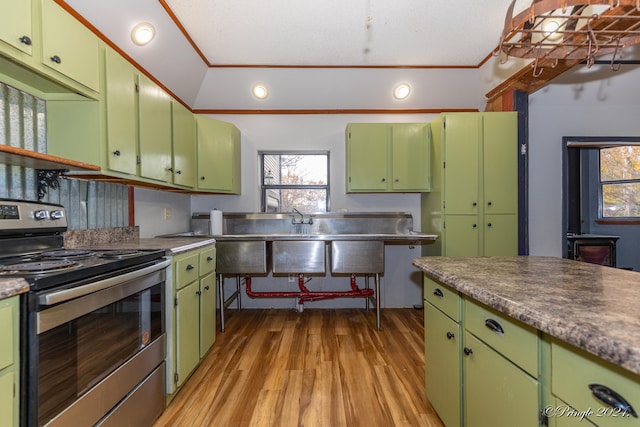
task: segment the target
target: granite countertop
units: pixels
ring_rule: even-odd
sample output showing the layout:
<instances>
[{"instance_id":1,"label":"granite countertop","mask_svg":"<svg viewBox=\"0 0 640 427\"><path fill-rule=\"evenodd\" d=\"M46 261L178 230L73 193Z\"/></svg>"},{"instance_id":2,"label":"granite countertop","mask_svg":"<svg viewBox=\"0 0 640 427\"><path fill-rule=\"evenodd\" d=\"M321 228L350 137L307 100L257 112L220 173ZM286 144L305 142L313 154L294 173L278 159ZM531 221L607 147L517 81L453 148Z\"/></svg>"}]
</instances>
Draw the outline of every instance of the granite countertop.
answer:
<instances>
[{"instance_id":1,"label":"granite countertop","mask_svg":"<svg viewBox=\"0 0 640 427\"><path fill-rule=\"evenodd\" d=\"M0 300L24 293L29 291L29 285L27 281L21 278L6 277L8 278L0 278Z\"/></svg>"},{"instance_id":2,"label":"granite countertop","mask_svg":"<svg viewBox=\"0 0 640 427\"><path fill-rule=\"evenodd\" d=\"M215 244L216 240L210 237L204 237L200 238L194 237L187 237L181 238L142 238L137 240L106 243L98 243L91 245L85 246L85 248L94 249L108 249L165 250L167 255L175 255L187 251L199 248L206 245Z\"/></svg>"},{"instance_id":3,"label":"granite countertop","mask_svg":"<svg viewBox=\"0 0 640 427\"><path fill-rule=\"evenodd\" d=\"M425 257L414 259L413 264L429 276L476 300L541 331L640 375L640 273L553 257L523 257Z\"/></svg>"}]
</instances>

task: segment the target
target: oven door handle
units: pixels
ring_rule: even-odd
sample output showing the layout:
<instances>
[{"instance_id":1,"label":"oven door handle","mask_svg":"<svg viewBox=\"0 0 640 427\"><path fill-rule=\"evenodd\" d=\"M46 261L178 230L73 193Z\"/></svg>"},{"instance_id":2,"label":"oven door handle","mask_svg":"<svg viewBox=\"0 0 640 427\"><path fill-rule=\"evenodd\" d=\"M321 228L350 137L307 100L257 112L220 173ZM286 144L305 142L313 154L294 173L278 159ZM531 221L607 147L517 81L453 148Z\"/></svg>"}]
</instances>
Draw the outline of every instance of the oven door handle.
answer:
<instances>
[{"instance_id":1,"label":"oven door handle","mask_svg":"<svg viewBox=\"0 0 640 427\"><path fill-rule=\"evenodd\" d=\"M170 260L166 259L158 263L144 268L120 275L81 286L77 287L53 292L40 296L38 299L39 304L43 306L47 306L56 304L67 301L121 284L127 281L132 280L162 269L170 265Z\"/></svg>"}]
</instances>

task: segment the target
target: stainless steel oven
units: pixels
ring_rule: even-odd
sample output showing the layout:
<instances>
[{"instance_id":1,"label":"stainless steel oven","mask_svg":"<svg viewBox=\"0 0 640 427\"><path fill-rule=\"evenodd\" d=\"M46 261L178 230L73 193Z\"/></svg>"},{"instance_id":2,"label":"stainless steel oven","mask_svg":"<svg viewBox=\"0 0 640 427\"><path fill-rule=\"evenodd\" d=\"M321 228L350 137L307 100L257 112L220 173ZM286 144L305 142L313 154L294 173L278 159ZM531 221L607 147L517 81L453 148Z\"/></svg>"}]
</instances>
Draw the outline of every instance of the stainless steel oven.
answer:
<instances>
[{"instance_id":1,"label":"stainless steel oven","mask_svg":"<svg viewBox=\"0 0 640 427\"><path fill-rule=\"evenodd\" d=\"M165 336L163 326L164 262L121 275L88 283L68 289L39 292L30 295L28 304L36 309L29 311L29 388L33 394L28 397L32 425L70 426L77 425L125 425L117 420L124 416L130 425L145 425L143 419L155 419L165 409L164 381ZM141 417L139 423L130 424L133 417Z\"/></svg>"},{"instance_id":2,"label":"stainless steel oven","mask_svg":"<svg viewBox=\"0 0 640 427\"><path fill-rule=\"evenodd\" d=\"M92 251L63 248L61 233L67 229L64 208L57 205L0 199L0 276L22 277L30 284L30 290L21 296L21 426L150 426L165 408L165 275L169 261L165 259L163 251Z\"/></svg>"}]
</instances>

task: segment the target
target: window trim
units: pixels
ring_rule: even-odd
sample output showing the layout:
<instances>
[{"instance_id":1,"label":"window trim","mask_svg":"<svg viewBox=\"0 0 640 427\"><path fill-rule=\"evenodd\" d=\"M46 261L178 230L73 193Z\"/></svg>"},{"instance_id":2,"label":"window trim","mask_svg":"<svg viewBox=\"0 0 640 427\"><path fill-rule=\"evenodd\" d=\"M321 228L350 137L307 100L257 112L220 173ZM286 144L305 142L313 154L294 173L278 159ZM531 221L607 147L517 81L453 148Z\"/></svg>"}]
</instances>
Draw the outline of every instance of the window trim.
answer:
<instances>
[{"instance_id":1,"label":"window trim","mask_svg":"<svg viewBox=\"0 0 640 427\"><path fill-rule=\"evenodd\" d=\"M330 189L331 185L330 174L330 150L265 150L263 151L258 151L259 172L260 204L261 212L266 212L266 194L269 189L315 189L326 190L326 212L330 212ZM325 155L327 159L327 169L326 177L327 181L326 185L269 185L265 184L264 155Z\"/></svg>"},{"instance_id":2,"label":"window trim","mask_svg":"<svg viewBox=\"0 0 640 427\"><path fill-rule=\"evenodd\" d=\"M607 217L603 215L604 211L603 185L610 185L632 183L636 183L640 182L640 179L620 180L603 181L602 178L601 154L603 149L618 147L635 146L640 146L640 143L628 142L630 143L625 143L603 144L597 148L598 152L598 216L595 220L596 224L623 225L631 225L633 222L640 223L640 216L624 217Z\"/></svg>"}]
</instances>

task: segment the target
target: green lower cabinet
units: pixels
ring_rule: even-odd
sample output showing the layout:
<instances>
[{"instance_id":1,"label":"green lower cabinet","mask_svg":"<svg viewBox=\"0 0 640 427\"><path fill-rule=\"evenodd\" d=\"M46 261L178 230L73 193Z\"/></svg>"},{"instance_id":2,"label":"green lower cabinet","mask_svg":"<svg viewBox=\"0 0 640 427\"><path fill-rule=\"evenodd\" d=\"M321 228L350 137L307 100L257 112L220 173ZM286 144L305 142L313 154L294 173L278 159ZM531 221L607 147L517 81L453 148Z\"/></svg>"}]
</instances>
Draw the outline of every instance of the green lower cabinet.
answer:
<instances>
[{"instance_id":1,"label":"green lower cabinet","mask_svg":"<svg viewBox=\"0 0 640 427\"><path fill-rule=\"evenodd\" d=\"M559 399L576 409L579 414L555 414L557 425L574 421L565 418L575 418L584 413L588 420L599 426L640 426L640 375L632 373L599 358L584 351L560 342L552 341L551 348L551 393ZM630 408L626 412L623 407Z\"/></svg>"},{"instance_id":2,"label":"green lower cabinet","mask_svg":"<svg viewBox=\"0 0 640 427\"><path fill-rule=\"evenodd\" d=\"M425 315L425 380L427 397L437 413L446 426L459 426L461 421L460 401L461 397L460 366L460 325L451 319L429 303L425 303L424 307Z\"/></svg>"},{"instance_id":3,"label":"green lower cabinet","mask_svg":"<svg viewBox=\"0 0 640 427\"><path fill-rule=\"evenodd\" d=\"M18 424L15 422L17 419L17 413L15 412L14 395L15 373L10 371L0 375L0 413L3 417L0 417L0 427L11 427Z\"/></svg>"},{"instance_id":4,"label":"green lower cabinet","mask_svg":"<svg viewBox=\"0 0 640 427\"><path fill-rule=\"evenodd\" d=\"M200 321L199 311L200 299L199 281L196 281L181 289L176 292L176 351L177 377L176 386L181 386L200 361L199 339Z\"/></svg>"},{"instance_id":5,"label":"green lower cabinet","mask_svg":"<svg viewBox=\"0 0 640 427\"><path fill-rule=\"evenodd\" d=\"M548 418L548 425L551 427L591 427L595 425L588 420L583 414L559 399L555 399L554 404L548 406L544 409L544 413Z\"/></svg>"},{"instance_id":6,"label":"green lower cabinet","mask_svg":"<svg viewBox=\"0 0 640 427\"><path fill-rule=\"evenodd\" d=\"M216 337L216 276L214 272L200 279L200 347L200 358L204 357L215 341Z\"/></svg>"},{"instance_id":7,"label":"green lower cabinet","mask_svg":"<svg viewBox=\"0 0 640 427\"><path fill-rule=\"evenodd\" d=\"M18 380L19 376L19 297L15 296L7 299L0 300L0 415L0 427L17 427L19 418L19 384Z\"/></svg>"},{"instance_id":8,"label":"green lower cabinet","mask_svg":"<svg viewBox=\"0 0 640 427\"><path fill-rule=\"evenodd\" d=\"M538 409L539 383L515 365L466 331L464 337L463 375L464 393L464 414L465 426L470 427L504 426L533 427L538 426Z\"/></svg>"}]
</instances>

